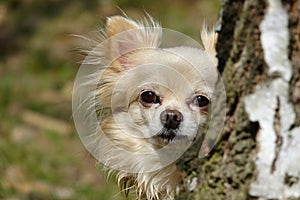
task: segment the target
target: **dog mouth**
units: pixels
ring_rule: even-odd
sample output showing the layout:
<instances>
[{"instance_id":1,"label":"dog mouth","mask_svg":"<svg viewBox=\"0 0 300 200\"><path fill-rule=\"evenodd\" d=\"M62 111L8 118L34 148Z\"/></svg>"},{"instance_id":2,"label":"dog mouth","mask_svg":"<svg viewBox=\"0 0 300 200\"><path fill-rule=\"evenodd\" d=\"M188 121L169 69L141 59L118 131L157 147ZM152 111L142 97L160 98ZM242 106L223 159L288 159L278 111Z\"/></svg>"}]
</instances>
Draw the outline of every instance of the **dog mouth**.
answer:
<instances>
[{"instance_id":1,"label":"dog mouth","mask_svg":"<svg viewBox=\"0 0 300 200\"><path fill-rule=\"evenodd\" d=\"M151 142L155 147L159 149L165 147L166 145L173 144L175 145L177 150L175 151L179 150L177 148L181 149L182 147L182 145L188 146L190 143L189 137L186 135L182 134L180 129L176 128L177 129L171 129L164 127L157 133L157 134L153 136Z\"/></svg>"},{"instance_id":2,"label":"dog mouth","mask_svg":"<svg viewBox=\"0 0 300 200\"><path fill-rule=\"evenodd\" d=\"M172 141L175 137L178 131L176 130L178 129L170 129L163 127L165 128L162 128L160 132L157 134L157 138L158 137L164 141L166 143L168 143Z\"/></svg>"}]
</instances>

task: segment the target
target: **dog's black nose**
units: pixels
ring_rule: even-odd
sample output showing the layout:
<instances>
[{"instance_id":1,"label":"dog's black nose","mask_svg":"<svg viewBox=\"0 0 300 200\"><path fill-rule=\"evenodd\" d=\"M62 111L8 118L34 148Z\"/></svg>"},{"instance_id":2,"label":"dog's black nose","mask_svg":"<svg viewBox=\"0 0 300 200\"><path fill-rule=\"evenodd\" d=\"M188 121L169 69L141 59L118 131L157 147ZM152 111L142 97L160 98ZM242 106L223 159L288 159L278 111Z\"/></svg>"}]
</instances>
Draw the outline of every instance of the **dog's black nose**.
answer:
<instances>
[{"instance_id":1,"label":"dog's black nose","mask_svg":"<svg viewBox=\"0 0 300 200\"><path fill-rule=\"evenodd\" d=\"M172 129L177 129L180 123L183 119L183 117L181 113L179 111L175 110L166 110L162 112L160 116L161 123L163 124L165 128Z\"/></svg>"}]
</instances>

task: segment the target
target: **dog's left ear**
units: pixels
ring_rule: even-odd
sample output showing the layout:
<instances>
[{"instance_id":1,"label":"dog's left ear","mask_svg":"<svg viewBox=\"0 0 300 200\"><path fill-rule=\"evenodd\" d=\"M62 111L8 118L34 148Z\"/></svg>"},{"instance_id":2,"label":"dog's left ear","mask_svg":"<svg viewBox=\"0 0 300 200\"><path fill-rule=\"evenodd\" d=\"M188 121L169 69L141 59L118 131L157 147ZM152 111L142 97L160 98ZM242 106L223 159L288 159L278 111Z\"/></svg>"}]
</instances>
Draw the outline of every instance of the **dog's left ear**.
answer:
<instances>
[{"instance_id":1,"label":"dog's left ear","mask_svg":"<svg viewBox=\"0 0 300 200\"><path fill-rule=\"evenodd\" d=\"M130 19L120 16L114 16L107 19L106 28L106 33L108 37L110 45L108 47L108 55L111 60L119 59L120 63L125 65L127 62L126 58L128 54L138 49L145 48L156 48L160 45L161 39L161 29L160 25L151 18L143 23L138 23Z\"/></svg>"},{"instance_id":2,"label":"dog's left ear","mask_svg":"<svg viewBox=\"0 0 300 200\"><path fill-rule=\"evenodd\" d=\"M207 25L203 25L201 33L201 37L203 45L205 49L205 50L211 58L215 65L217 66L218 62L218 60L216 56L216 45L218 37L218 34L214 31L210 30L209 32L208 30L206 26Z\"/></svg>"}]
</instances>

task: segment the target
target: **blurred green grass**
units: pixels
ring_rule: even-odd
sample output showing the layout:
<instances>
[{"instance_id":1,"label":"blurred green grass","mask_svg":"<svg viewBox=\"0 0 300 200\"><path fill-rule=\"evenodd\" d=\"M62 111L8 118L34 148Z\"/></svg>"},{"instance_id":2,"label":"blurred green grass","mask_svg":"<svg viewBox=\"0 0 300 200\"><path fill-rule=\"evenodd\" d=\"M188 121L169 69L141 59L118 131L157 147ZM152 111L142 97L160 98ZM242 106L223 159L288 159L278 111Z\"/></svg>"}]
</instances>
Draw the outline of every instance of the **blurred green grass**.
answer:
<instances>
[{"instance_id":1,"label":"blurred green grass","mask_svg":"<svg viewBox=\"0 0 300 200\"><path fill-rule=\"evenodd\" d=\"M53 0L40 1L26 0L5 0L0 3L0 199L83 199L118 200L122 197L113 181L107 181L100 169L82 146L72 123L71 103L72 85L78 69L78 55L73 51L81 43L70 34L85 35L103 24L107 16L123 13L117 8L119 7L130 17L137 19L145 16L145 11L161 22L163 27L176 30L184 33L199 41L199 32L203 17L210 23L215 22L220 5L218 0L187 1L179 0L150 1L126 0L103 0L81 1Z\"/></svg>"}]
</instances>

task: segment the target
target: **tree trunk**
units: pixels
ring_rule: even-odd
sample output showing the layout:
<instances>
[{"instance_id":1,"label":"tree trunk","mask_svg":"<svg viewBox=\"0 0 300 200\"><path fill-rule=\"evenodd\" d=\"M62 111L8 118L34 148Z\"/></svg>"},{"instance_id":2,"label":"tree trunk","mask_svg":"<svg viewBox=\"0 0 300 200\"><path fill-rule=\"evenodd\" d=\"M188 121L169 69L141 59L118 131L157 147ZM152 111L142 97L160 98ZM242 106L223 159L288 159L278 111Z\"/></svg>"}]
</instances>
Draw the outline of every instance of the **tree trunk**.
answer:
<instances>
[{"instance_id":1,"label":"tree trunk","mask_svg":"<svg viewBox=\"0 0 300 200\"><path fill-rule=\"evenodd\" d=\"M182 157L177 164L182 172L184 179L177 191L177 200L209 200L226 199L230 200L257 199L300 199L300 37L300 24L299 20L300 6L300 0L270 0L266 1L258 0L229 0L223 1L222 10L222 24L217 45L217 49L219 61L219 69L225 86L227 98L226 113L226 121L220 139L213 152L204 159L198 158L199 144L193 145Z\"/></svg>"}]
</instances>

